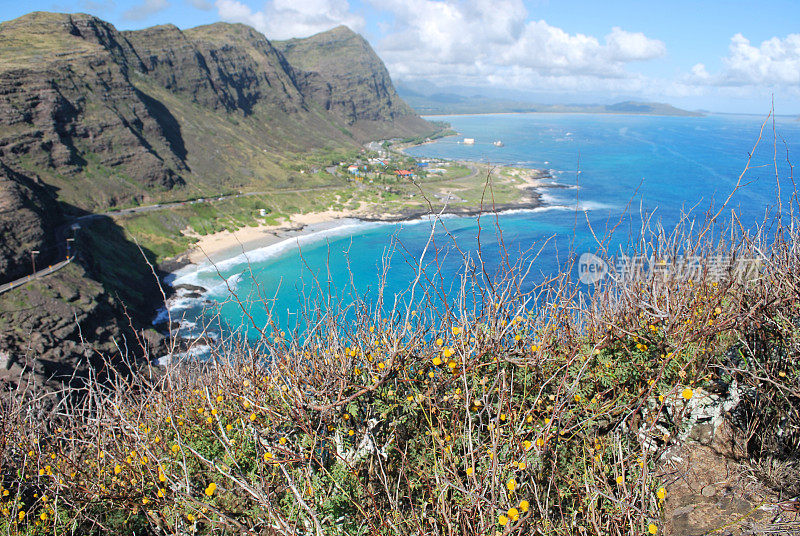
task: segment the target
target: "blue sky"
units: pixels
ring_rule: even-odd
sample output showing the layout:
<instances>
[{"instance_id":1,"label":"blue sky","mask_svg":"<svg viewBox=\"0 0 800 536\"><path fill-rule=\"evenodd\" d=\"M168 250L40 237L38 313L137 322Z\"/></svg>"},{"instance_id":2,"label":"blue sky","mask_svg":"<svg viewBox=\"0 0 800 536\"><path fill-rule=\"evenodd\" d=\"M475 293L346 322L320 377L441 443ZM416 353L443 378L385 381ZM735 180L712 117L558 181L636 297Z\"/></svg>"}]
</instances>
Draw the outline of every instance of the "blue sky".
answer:
<instances>
[{"instance_id":1,"label":"blue sky","mask_svg":"<svg viewBox=\"0 0 800 536\"><path fill-rule=\"evenodd\" d=\"M443 88L470 87L487 94L511 91L537 102L607 102L630 98L667 102L680 107L726 112L767 113L773 94L778 114L800 114L800 2L785 0L751 1L737 0L605 1L589 0L93 0L29 0L22 2L1 1L0 19L7 20L33 10L91 13L113 23L118 29L136 29L169 22L183 28L224 20L250 24L272 39L307 36L343 23L364 35L383 58L394 79L408 86L430 82Z\"/></svg>"}]
</instances>

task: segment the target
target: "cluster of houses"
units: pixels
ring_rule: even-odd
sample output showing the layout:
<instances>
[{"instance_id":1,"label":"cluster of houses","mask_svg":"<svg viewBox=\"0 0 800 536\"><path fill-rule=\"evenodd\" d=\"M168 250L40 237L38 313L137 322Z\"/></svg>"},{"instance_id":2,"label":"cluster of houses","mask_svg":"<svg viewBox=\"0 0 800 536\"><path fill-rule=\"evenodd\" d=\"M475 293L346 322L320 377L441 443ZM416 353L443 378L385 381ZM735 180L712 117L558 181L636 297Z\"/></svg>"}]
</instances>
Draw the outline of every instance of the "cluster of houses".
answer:
<instances>
[{"instance_id":1,"label":"cluster of houses","mask_svg":"<svg viewBox=\"0 0 800 536\"><path fill-rule=\"evenodd\" d=\"M446 172L445 167L449 166L448 162L436 162L438 167L430 167L432 160L424 159L411 163L406 160L398 162L390 156L382 155L353 163L339 162L340 168L346 170L347 174L351 176L353 181L360 182L366 179L385 178L386 175L393 175L399 178L412 179L423 176L442 174ZM398 166L400 164L405 167Z\"/></svg>"}]
</instances>

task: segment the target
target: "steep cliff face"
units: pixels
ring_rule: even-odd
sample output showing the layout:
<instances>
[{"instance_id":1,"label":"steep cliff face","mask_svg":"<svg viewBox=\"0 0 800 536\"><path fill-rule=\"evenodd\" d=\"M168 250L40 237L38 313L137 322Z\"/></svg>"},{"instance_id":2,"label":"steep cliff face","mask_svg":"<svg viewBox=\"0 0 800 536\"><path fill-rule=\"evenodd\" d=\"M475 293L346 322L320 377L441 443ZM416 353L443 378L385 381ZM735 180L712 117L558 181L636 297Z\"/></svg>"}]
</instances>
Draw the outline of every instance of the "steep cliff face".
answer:
<instances>
[{"instance_id":1,"label":"steep cliff face","mask_svg":"<svg viewBox=\"0 0 800 536\"><path fill-rule=\"evenodd\" d=\"M430 130L430 126L415 113L397 94L385 66L366 40L345 26L340 26L331 30L303 39L294 39L274 43L295 70L298 85L305 96L322 108L332 112L365 139L402 134L419 134Z\"/></svg>"},{"instance_id":2,"label":"steep cliff face","mask_svg":"<svg viewBox=\"0 0 800 536\"><path fill-rule=\"evenodd\" d=\"M205 186L211 192L248 184L248 169L265 169L287 155L322 147L354 145L369 138L427 133L432 129L400 100L381 61L361 37L344 28L274 47L265 36L244 25L219 23L183 31L170 25L123 33L91 15L35 13L0 24L0 157L12 168L33 173L58 189L58 198L82 209L94 211L124 203L162 199L165 192L186 186ZM208 158L209 138L226 147L228 155L216 162ZM238 124L241 120L250 121L244 131Z\"/></svg>"},{"instance_id":3,"label":"steep cliff face","mask_svg":"<svg viewBox=\"0 0 800 536\"><path fill-rule=\"evenodd\" d=\"M433 130L397 98L385 68L366 42L348 30L340 29L277 48L263 35L244 25L219 23L183 31L171 25L121 33L110 24L89 15L37 12L0 24L0 284L30 273L31 250L40 250L37 265L63 259L64 228L77 216L121 205L215 194L254 185L274 187L284 161L315 148L357 147L364 139L426 133ZM111 220L95 218L82 232L77 263L47 278L0 296L0 375L11 375L26 363L44 379L55 371L70 371L100 350L114 353L137 338L129 326L144 326L160 293L139 250ZM330 63L311 61L315 47ZM293 66L281 50L296 59Z\"/></svg>"},{"instance_id":4,"label":"steep cliff face","mask_svg":"<svg viewBox=\"0 0 800 536\"><path fill-rule=\"evenodd\" d=\"M32 267L32 251L38 251L39 266L46 265L54 259L58 249L55 241L54 230L59 218L59 208L44 185L9 168L0 161L0 238L0 284L29 274Z\"/></svg>"},{"instance_id":5,"label":"steep cliff face","mask_svg":"<svg viewBox=\"0 0 800 536\"><path fill-rule=\"evenodd\" d=\"M265 37L247 26L220 23L181 32L177 27L170 25L123 33L133 46L144 67L144 73L165 88L202 106L233 113L252 114L259 104L275 106L285 113L297 113L303 110L303 99L287 72L287 64Z\"/></svg>"},{"instance_id":6,"label":"steep cliff face","mask_svg":"<svg viewBox=\"0 0 800 536\"><path fill-rule=\"evenodd\" d=\"M129 43L109 25L91 16L36 13L0 25L0 126L0 156L9 166L37 173L46 182L58 188L60 199L89 210L108 207L133 198L143 199L147 192L168 189L182 183L180 172L186 168L167 143L164 125L153 111L153 103L130 83L128 77L130 69L140 68L138 62L129 62L137 56Z\"/></svg>"}]
</instances>

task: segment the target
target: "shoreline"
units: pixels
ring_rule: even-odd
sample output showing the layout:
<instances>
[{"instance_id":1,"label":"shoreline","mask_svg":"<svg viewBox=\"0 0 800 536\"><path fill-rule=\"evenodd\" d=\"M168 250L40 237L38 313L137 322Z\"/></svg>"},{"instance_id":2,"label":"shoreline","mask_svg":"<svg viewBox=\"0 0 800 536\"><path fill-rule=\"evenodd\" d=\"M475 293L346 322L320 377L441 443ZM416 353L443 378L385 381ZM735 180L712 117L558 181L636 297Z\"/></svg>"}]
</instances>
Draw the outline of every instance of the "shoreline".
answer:
<instances>
[{"instance_id":1,"label":"shoreline","mask_svg":"<svg viewBox=\"0 0 800 536\"><path fill-rule=\"evenodd\" d=\"M188 266L199 266L205 262L218 263L252 251L276 245L290 239L306 237L316 233L335 229L351 223L382 223L386 224L416 221L428 217L446 218L450 217L493 216L516 211L523 211L539 209L558 208L557 205L546 205L538 194L536 200L530 202L498 204L493 207L458 207L452 206L442 213L433 213L428 210L407 210L397 213L372 214L344 212L330 217L329 212L301 214L299 219L275 225L266 224L243 228L233 232L225 231L202 237L192 248L173 258L165 260L158 268L171 275Z\"/></svg>"},{"instance_id":2,"label":"shoreline","mask_svg":"<svg viewBox=\"0 0 800 536\"><path fill-rule=\"evenodd\" d=\"M288 220L272 224L264 223L231 231L224 231L196 237L198 241L182 253L160 263L159 269L171 275L182 269L192 265L197 266L208 261L215 263L258 249L269 247L293 238L300 238L321 231L333 229L341 226L340 222L354 221L368 223L398 223L436 216L461 217L498 214L514 210L529 210L547 208L540 190L554 188L566 188L570 186L557 183L550 170L519 168L531 173L527 176L521 172L514 176L523 182L515 186L520 189L520 198L518 202L462 206L457 201L444 206L434 206L434 212L428 207L405 207L395 212L386 212L386 207L362 204L358 208L341 210L330 210L291 215ZM479 166L483 163L464 161L470 165ZM446 208L440 215L438 209Z\"/></svg>"}]
</instances>

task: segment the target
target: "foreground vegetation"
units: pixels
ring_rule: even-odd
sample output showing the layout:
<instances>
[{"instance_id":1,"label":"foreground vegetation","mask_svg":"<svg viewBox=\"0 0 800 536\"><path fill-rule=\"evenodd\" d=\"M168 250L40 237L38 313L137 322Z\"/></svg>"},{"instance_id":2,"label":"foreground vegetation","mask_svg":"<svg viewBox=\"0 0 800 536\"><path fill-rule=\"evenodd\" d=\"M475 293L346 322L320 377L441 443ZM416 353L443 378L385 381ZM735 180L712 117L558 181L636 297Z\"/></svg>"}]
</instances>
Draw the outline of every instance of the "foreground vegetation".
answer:
<instances>
[{"instance_id":1,"label":"foreground vegetation","mask_svg":"<svg viewBox=\"0 0 800 536\"><path fill-rule=\"evenodd\" d=\"M308 313L309 332L292 338L272 326L256 326L263 335L258 341L228 341L215 352L213 363L178 363L165 368L143 368L112 383L91 382L66 394L38 395L21 390L2 402L0 531L7 534L469 534L655 534L663 532L662 507L671 490L660 466L667 449L682 445L712 399L738 397L738 405L724 414L742 464L793 459L800 439L800 368L797 364L800 273L797 227L778 226L753 236L714 232L710 225L690 236L681 226L670 236L645 232L636 253L673 263L673 270L639 271L626 280L606 280L588 297L567 272L523 292L529 257L491 278L469 258L456 297L437 307L445 289L422 271L404 299L417 306L389 311L360 303ZM757 259L756 268L742 275L732 264L720 269L719 258ZM773 485L778 496L797 484L799 475L793 473ZM700 259L689 274L672 261L681 255Z\"/></svg>"}]
</instances>

